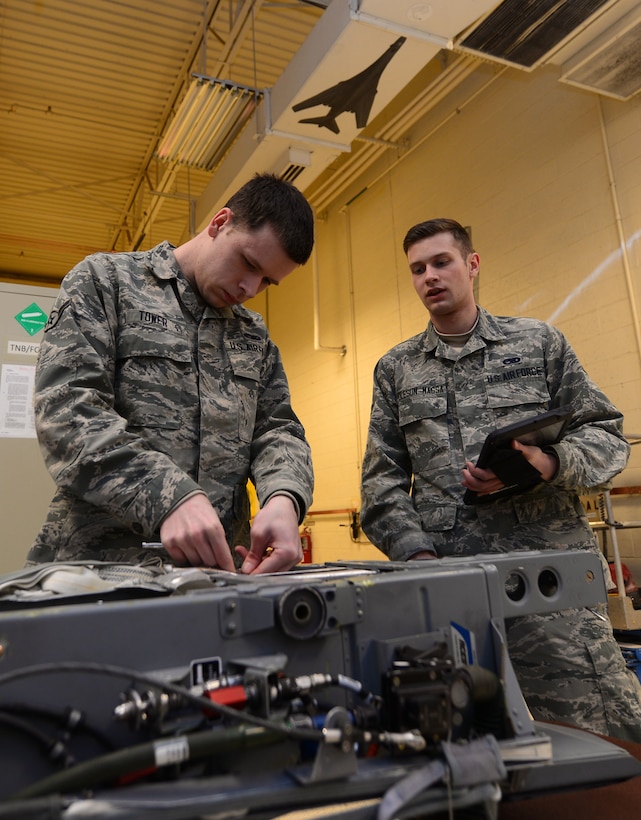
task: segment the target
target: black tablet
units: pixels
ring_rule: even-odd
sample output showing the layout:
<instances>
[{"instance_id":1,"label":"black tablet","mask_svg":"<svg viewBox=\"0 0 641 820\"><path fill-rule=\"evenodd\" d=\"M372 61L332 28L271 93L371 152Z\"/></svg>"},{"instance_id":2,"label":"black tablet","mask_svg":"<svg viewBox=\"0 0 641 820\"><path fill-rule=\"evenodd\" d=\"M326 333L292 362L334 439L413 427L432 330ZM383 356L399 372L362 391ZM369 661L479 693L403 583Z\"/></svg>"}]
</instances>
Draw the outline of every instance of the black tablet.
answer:
<instances>
[{"instance_id":1,"label":"black tablet","mask_svg":"<svg viewBox=\"0 0 641 820\"><path fill-rule=\"evenodd\" d=\"M491 432L486 438L477 462L478 467L493 470L505 485L502 489L490 494L479 496L474 491L466 490L463 501L467 504L488 503L535 486L541 479L540 474L519 452L512 449L511 442L516 439L523 443L541 447L555 443L561 439L572 416L572 408L567 405L506 426Z\"/></svg>"}]
</instances>

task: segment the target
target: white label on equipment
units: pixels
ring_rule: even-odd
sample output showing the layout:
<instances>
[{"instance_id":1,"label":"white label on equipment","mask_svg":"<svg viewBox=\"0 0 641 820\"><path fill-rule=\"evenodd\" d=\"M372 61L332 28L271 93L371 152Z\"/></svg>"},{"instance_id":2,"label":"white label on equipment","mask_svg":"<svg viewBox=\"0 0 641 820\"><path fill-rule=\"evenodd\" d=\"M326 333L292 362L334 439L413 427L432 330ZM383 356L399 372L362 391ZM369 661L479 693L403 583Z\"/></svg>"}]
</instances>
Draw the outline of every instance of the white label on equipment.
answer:
<instances>
[{"instance_id":1,"label":"white label on equipment","mask_svg":"<svg viewBox=\"0 0 641 820\"><path fill-rule=\"evenodd\" d=\"M189 746L186 738L173 738L175 739L160 741L154 743L154 753L156 765L161 767L180 763L189 759Z\"/></svg>"}]
</instances>

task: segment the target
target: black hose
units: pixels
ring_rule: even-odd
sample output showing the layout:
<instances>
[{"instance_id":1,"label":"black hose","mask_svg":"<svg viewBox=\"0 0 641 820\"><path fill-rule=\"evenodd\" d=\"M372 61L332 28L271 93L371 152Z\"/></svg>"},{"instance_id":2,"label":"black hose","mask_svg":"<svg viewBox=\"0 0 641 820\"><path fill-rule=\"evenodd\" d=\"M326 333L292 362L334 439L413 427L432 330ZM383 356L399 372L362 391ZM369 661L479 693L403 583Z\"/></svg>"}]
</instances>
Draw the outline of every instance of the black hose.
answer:
<instances>
[{"instance_id":1,"label":"black hose","mask_svg":"<svg viewBox=\"0 0 641 820\"><path fill-rule=\"evenodd\" d=\"M70 708L60 711L56 711L22 703L6 703L0 709L0 713L19 716L33 718L53 724L56 730L64 732L70 736L74 733L81 733L90 737L108 750L115 750L115 745L103 732L87 723L85 715ZM75 719L71 720L73 714Z\"/></svg>"},{"instance_id":2,"label":"black hose","mask_svg":"<svg viewBox=\"0 0 641 820\"><path fill-rule=\"evenodd\" d=\"M27 721L21 718L6 712L0 709L0 723L18 731L30 737L43 747L44 752L48 753L51 748L55 745L56 739L47 734L35 727Z\"/></svg>"},{"instance_id":3,"label":"black hose","mask_svg":"<svg viewBox=\"0 0 641 820\"><path fill-rule=\"evenodd\" d=\"M261 728L241 726L222 730L210 730L147 742L95 758L44 778L12 795L8 800L15 801L57 794L62 794L95 786L112 780L118 777L191 760L195 760L224 752L243 750L284 741L286 737L282 734Z\"/></svg>"}]
</instances>

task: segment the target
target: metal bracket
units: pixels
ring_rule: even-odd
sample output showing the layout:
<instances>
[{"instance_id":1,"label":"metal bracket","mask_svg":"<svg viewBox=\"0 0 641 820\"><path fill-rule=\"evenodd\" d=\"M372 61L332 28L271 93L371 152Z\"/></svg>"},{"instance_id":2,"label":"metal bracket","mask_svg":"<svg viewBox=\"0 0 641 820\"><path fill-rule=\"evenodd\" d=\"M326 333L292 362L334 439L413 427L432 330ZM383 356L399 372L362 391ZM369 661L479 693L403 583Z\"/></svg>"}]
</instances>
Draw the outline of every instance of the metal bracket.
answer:
<instances>
[{"instance_id":1,"label":"metal bracket","mask_svg":"<svg viewBox=\"0 0 641 820\"><path fill-rule=\"evenodd\" d=\"M310 784L338 780L344 780L357 773L358 765L352 738L353 728L347 711L341 707L334 707L327 713L324 729L341 729L343 738L339 744L320 743L310 774L306 774L304 770L292 772L295 778L302 784Z\"/></svg>"}]
</instances>

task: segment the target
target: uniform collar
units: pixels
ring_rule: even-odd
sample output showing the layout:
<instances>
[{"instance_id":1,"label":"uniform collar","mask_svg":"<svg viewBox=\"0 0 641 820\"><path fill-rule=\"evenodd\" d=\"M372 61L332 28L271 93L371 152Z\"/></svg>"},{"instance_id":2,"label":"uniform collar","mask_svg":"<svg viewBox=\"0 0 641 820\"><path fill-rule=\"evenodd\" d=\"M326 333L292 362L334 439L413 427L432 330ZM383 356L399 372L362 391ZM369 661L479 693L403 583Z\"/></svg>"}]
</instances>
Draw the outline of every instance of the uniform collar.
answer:
<instances>
[{"instance_id":1,"label":"uniform collar","mask_svg":"<svg viewBox=\"0 0 641 820\"><path fill-rule=\"evenodd\" d=\"M474 350L483 347L485 342L490 341L501 341L505 339L505 334L494 316L478 305L478 322L470 338L467 343L466 348L468 351L470 344ZM424 335L424 346L427 351L433 352L441 341L430 319Z\"/></svg>"},{"instance_id":2,"label":"uniform collar","mask_svg":"<svg viewBox=\"0 0 641 820\"><path fill-rule=\"evenodd\" d=\"M149 270L157 279L166 280L184 278L174 254L175 246L167 241L163 242L146 252Z\"/></svg>"},{"instance_id":3,"label":"uniform collar","mask_svg":"<svg viewBox=\"0 0 641 820\"><path fill-rule=\"evenodd\" d=\"M218 308L208 305L194 289L184 275L174 255L175 246L168 241L164 241L147 252L149 269L158 280L175 280L182 299L187 305L198 306L197 314L219 318L233 318L235 314L231 305Z\"/></svg>"}]
</instances>

